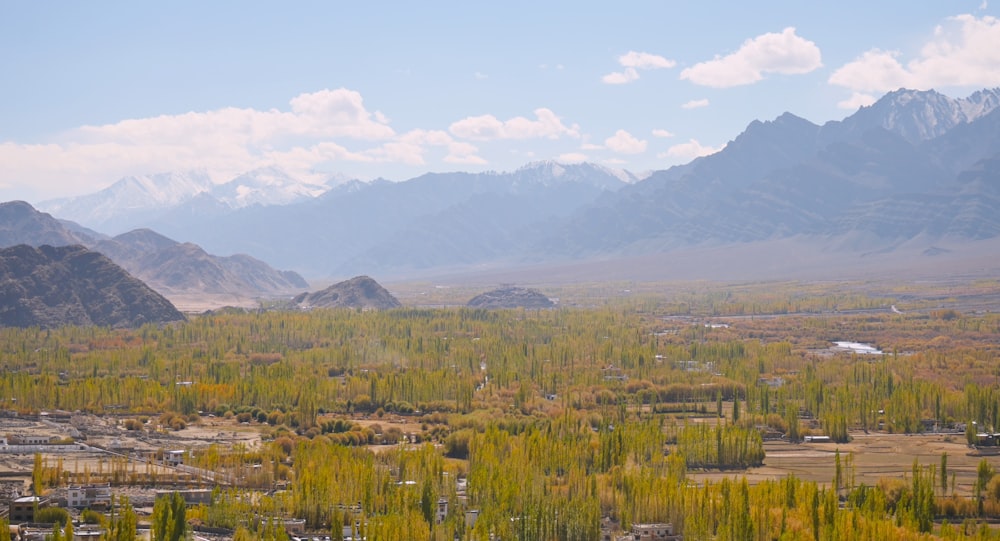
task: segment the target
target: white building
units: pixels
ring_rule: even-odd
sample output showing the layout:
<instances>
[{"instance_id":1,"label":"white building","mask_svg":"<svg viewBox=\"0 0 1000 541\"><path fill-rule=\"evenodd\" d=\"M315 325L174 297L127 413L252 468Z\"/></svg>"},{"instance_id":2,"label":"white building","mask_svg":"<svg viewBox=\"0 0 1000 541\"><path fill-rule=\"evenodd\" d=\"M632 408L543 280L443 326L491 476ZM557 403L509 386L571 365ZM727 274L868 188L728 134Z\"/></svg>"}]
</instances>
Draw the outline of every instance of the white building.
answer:
<instances>
[{"instance_id":1,"label":"white building","mask_svg":"<svg viewBox=\"0 0 1000 541\"><path fill-rule=\"evenodd\" d=\"M187 451L181 450L175 450L164 453L164 461L166 465L171 466L178 466L184 464L184 458Z\"/></svg>"},{"instance_id":2,"label":"white building","mask_svg":"<svg viewBox=\"0 0 1000 541\"><path fill-rule=\"evenodd\" d=\"M88 508L101 508L109 506L111 502L111 494L110 485L90 485L88 486L82 486L70 487L67 492L67 506L73 508L79 509Z\"/></svg>"},{"instance_id":3,"label":"white building","mask_svg":"<svg viewBox=\"0 0 1000 541\"><path fill-rule=\"evenodd\" d=\"M633 541L676 541L682 539L682 536L675 534L671 523L648 523L646 524L633 524L631 534Z\"/></svg>"}]
</instances>

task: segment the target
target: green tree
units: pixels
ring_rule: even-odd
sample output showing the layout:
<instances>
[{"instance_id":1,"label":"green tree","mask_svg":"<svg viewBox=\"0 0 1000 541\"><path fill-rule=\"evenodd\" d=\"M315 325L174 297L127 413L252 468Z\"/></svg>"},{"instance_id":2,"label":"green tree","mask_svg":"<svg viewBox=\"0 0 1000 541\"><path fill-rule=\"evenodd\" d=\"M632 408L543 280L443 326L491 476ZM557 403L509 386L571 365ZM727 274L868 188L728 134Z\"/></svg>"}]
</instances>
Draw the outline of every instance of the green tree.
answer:
<instances>
[{"instance_id":1,"label":"green tree","mask_svg":"<svg viewBox=\"0 0 1000 541\"><path fill-rule=\"evenodd\" d=\"M134 541L137 534L137 517L133 507L128 497L122 497L116 501L113 496L111 503L111 509L106 538L109 541Z\"/></svg>"},{"instance_id":2,"label":"green tree","mask_svg":"<svg viewBox=\"0 0 1000 541\"><path fill-rule=\"evenodd\" d=\"M424 480L420 502L420 506L423 517L429 525L433 526L434 522L435 502L433 489L430 478Z\"/></svg>"},{"instance_id":3,"label":"green tree","mask_svg":"<svg viewBox=\"0 0 1000 541\"><path fill-rule=\"evenodd\" d=\"M948 485L947 464L947 460L948 456L946 452L943 452L941 456L940 463L940 488L943 495L947 490Z\"/></svg>"},{"instance_id":4,"label":"green tree","mask_svg":"<svg viewBox=\"0 0 1000 541\"><path fill-rule=\"evenodd\" d=\"M152 528L151 534L153 541L178 541L186 536L186 506L183 498L178 492L173 492L168 496L162 496L156 500L151 518Z\"/></svg>"}]
</instances>

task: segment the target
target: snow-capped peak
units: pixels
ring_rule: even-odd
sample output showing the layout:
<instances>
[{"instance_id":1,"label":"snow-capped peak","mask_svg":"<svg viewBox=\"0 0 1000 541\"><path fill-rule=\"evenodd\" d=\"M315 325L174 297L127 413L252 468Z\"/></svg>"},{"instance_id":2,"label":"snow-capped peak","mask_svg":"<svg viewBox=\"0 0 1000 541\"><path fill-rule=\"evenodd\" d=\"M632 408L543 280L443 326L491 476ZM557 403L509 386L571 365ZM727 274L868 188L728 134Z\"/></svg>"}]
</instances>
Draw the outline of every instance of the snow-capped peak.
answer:
<instances>
[{"instance_id":1,"label":"snow-capped peak","mask_svg":"<svg viewBox=\"0 0 1000 541\"><path fill-rule=\"evenodd\" d=\"M101 223L123 212L137 212L152 209L161 209L179 204L199 194L210 190L213 185L209 175L205 170L186 171L124 177L103 190L84 196L45 201L36 205L43 211L56 214L63 218L87 224Z\"/></svg>"},{"instance_id":2,"label":"snow-capped peak","mask_svg":"<svg viewBox=\"0 0 1000 541\"><path fill-rule=\"evenodd\" d=\"M215 186L211 192L216 199L233 208L239 208L255 205L282 205L305 199L316 197L327 191L330 187L294 178L285 171L277 167L269 166L247 172L223 184Z\"/></svg>"}]
</instances>

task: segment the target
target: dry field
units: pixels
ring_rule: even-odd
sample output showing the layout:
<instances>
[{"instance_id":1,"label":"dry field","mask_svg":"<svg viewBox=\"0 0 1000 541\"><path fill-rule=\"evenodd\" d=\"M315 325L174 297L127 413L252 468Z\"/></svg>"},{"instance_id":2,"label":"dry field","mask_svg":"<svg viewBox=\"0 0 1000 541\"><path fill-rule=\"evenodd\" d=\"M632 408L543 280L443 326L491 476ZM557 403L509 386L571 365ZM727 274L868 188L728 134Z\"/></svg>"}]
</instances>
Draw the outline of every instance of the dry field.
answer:
<instances>
[{"instance_id":1,"label":"dry field","mask_svg":"<svg viewBox=\"0 0 1000 541\"><path fill-rule=\"evenodd\" d=\"M983 456L966 445L964 434L928 434L912 435L851 432L852 441L846 444L828 443L809 443L795 444L778 441L764 443L766 455L763 466L745 471L721 472L716 471L690 472L688 477L698 482L745 475L751 483L793 475L799 478L829 485L834 478L836 451L840 451L845 481L850 479L851 471L846 467L848 455L852 456L854 484L876 485L881 478L910 479L914 458L922 466L934 465L939 468L942 454L947 453L947 468L951 493L951 475L955 476L955 491L958 495L970 496L975 482L977 465L985 457L995 469L1000 469L1000 455Z\"/></svg>"}]
</instances>

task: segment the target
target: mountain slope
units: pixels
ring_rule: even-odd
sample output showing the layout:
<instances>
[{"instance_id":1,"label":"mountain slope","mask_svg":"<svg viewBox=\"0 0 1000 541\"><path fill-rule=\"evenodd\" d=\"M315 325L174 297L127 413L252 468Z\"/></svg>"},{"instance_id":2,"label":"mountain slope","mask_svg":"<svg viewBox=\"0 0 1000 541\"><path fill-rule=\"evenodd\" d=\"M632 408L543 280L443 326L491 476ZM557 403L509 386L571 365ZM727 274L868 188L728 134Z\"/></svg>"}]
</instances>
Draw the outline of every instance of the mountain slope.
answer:
<instances>
[{"instance_id":1,"label":"mountain slope","mask_svg":"<svg viewBox=\"0 0 1000 541\"><path fill-rule=\"evenodd\" d=\"M155 289L165 294L188 293L221 293L251 296L297 293L309 287L299 274L288 271L279 271L258 260L246 255L222 257L210 255L195 244L182 244L150 230L136 230L111 238L96 237L88 234L84 228L71 228L47 214L37 211L26 202L0 203L0 246L23 244L38 246L46 244L60 246L81 244L107 256L134 276L143 280Z\"/></svg>"},{"instance_id":2,"label":"mountain slope","mask_svg":"<svg viewBox=\"0 0 1000 541\"><path fill-rule=\"evenodd\" d=\"M983 92L965 100L952 100L933 92L898 91L844 120L819 127L786 114L769 123L755 122L721 151L683 167L655 173L643 182L625 188L575 212L565 223L531 248L537 259L559 257L566 259L631 255L683 248L766 241L806 234L831 245L861 250L888 249L922 235L928 243L939 236L970 234L965 240L975 240L992 230L990 212L1000 212L991 199L959 197L962 187L955 182L963 170L994 156L1000 147L1000 109L996 108L997 91ZM951 224L953 212L963 216L961 225Z\"/></svg>"},{"instance_id":3,"label":"mountain slope","mask_svg":"<svg viewBox=\"0 0 1000 541\"><path fill-rule=\"evenodd\" d=\"M7 326L52 328L66 325L122 327L137 327L149 323L164 323L183 320L184 316L164 298L101 254L92 252L81 246L47 247L34 248L24 244L0 250L0 325Z\"/></svg>"},{"instance_id":4,"label":"mountain slope","mask_svg":"<svg viewBox=\"0 0 1000 541\"><path fill-rule=\"evenodd\" d=\"M95 244L94 249L106 254L131 272L158 290L167 293L194 292L262 295L302 291L308 287L307 282L294 272L275 270L266 264L247 255L238 255L223 257L210 255L197 245L190 243L179 243L150 230L135 230Z\"/></svg>"},{"instance_id":5,"label":"mountain slope","mask_svg":"<svg viewBox=\"0 0 1000 541\"><path fill-rule=\"evenodd\" d=\"M0 202L0 248L20 244L40 245L44 244L57 245L83 244L96 241L95 238L85 233L82 228L75 230L71 229L48 214L36 211L30 204L20 201Z\"/></svg>"}]
</instances>

